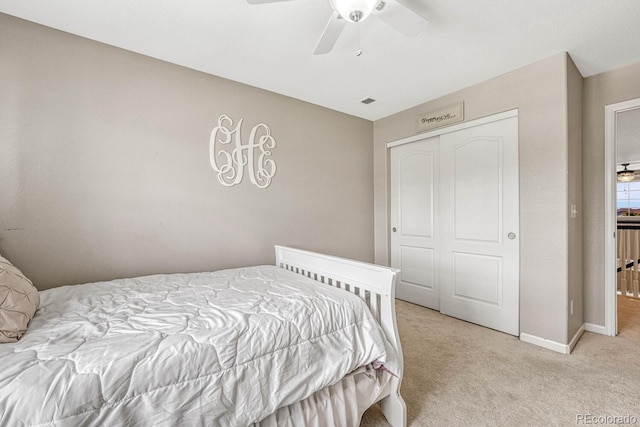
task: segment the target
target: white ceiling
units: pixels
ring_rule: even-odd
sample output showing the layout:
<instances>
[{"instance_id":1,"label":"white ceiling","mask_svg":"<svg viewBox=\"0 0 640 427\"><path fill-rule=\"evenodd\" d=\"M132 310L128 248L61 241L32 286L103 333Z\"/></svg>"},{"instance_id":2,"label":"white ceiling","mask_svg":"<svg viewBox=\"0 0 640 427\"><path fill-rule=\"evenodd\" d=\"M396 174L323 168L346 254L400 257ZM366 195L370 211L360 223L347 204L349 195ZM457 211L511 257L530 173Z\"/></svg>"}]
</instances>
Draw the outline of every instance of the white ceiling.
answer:
<instances>
[{"instance_id":1,"label":"white ceiling","mask_svg":"<svg viewBox=\"0 0 640 427\"><path fill-rule=\"evenodd\" d=\"M331 13L328 0L300 0L254 5L241 0L0 0L0 11L21 18L170 62L293 97L370 120L375 120L567 50L585 77L640 61L640 0L403 0L430 20L424 32L411 40L372 16L360 24L360 43L363 54L357 57L356 24L347 25L331 53L314 56L312 51ZM365 106L360 101L369 96L377 101Z\"/></svg>"}]
</instances>

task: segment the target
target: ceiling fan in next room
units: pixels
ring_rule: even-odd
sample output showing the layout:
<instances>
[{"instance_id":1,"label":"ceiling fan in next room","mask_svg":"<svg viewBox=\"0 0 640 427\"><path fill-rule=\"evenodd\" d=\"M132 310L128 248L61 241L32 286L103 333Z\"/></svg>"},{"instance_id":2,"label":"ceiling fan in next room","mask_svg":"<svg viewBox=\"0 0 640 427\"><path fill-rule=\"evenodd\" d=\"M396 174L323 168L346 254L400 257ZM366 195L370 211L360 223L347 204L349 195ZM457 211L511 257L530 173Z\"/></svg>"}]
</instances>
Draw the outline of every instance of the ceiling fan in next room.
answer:
<instances>
[{"instance_id":1,"label":"ceiling fan in next room","mask_svg":"<svg viewBox=\"0 0 640 427\"><path fill-rule=\"evenodd\" d=\"M358 23L371 15L381 20L407 37L413 37L420 33L426 26L427 20L408 6L396 0L329 0L331 6L334 11L327 24L314 50L314 55L327 53L331 51L344 27L350 23ZM246 0L251 4L258 4L279 2L292 0Z\"/></svg>"},{"instance_id":2,"label":"ceiling fan in next room","mask_svg":"<svg viewBox=\"0 0 640 427\"><path fill-rule=\"evenodd\" d=\"M620 163L622 164L620 165L624 167L624 169L620 171L617 171L617 181L622 182L629 182L634 181L636 175L636 171L628 169L629 164L631 163Z\"/></svg>"}]
</instances>

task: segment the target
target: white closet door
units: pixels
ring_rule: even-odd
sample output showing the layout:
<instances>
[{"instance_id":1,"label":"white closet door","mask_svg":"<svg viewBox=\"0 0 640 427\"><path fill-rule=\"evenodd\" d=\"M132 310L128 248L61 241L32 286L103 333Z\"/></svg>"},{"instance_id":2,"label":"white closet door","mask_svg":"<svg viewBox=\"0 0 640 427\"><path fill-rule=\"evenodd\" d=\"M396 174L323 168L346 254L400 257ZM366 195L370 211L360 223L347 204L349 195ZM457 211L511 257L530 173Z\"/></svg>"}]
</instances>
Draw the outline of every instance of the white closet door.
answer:
<instances>
[{"instance_id":1,"label":"white closet door","mask_svg":"<svg viewBox=\"0 0 640 427\"><path fill-rule=\"evenodd\" d=\"M440 279L441 290L440 309L445 314L515 335L519 335L519 203L518 160L518 121L515 117L446 134L440 136L441 176L441 234Z\"/></svg>"},{"instance_id":2,"label":"white closet door","mask_svg":"<svg viewBox=\"0 0 640 427\"><path fill-rule=\"evenodd\" d=\"M440 304L436 262L438 231L436 227L438 211L439 176L438 137L394 147L391 151L390 177L391 193L391 266L401 270L396 296L400 299L438 310Z\"/></svg>"}]
</instances>

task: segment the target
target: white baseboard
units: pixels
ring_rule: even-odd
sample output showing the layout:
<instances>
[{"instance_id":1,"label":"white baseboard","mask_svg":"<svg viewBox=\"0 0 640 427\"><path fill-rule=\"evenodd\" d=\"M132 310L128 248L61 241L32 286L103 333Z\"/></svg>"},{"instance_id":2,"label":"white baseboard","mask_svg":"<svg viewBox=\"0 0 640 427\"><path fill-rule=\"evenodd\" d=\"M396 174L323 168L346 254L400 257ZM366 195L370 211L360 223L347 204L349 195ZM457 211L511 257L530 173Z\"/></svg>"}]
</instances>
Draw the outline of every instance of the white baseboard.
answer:
<instances>
[{"instance_id":1,"label":"white baseboard","mask_svg":"<svg viewBox=\"0 0 640 427\"><path fill-rule=\"evenodd\" d=\"M569 354L568 345L531 335L524 333L520 333L520 340L525 342L539 346L550 350L565 354Z\"/></svg>"},{"instance_id":2,"label":"white baseboard","mask_svg":"<svg viewBox=\"0 0 640 427\"><path fill-rule=\"evenodd\" d=\"M605 326L593 324L591 323L585 323L585 329L586 331L600 334L604 335L608 335L607 331Z\"/></svg>"},{"instance_id":3,"label":"white baseboard","mask_svg":"<svg viewBox=\"0 0 640 427\"><path fill-rule=\"evenodd\" d=\"M574 335L568 346L569 346L568 353L566 354L570 354L573 350L576 344L579 340L585 331L586 327L584 322L578 330Z\"/></svg>"},{"instance_id":4,"label":"white baseboard","mask_svg":"<svg viewBox=\"0 0 640 427\"><path fill-rule=\"evenodd\" d=\"M576 344L584 332L585 330L585 324L583 324L576 333L572 339L569 344L565 344L524 333L520 333L520 340L529 343L560 353L565 354L570 354Z\"/></svg>"}]
</instances>

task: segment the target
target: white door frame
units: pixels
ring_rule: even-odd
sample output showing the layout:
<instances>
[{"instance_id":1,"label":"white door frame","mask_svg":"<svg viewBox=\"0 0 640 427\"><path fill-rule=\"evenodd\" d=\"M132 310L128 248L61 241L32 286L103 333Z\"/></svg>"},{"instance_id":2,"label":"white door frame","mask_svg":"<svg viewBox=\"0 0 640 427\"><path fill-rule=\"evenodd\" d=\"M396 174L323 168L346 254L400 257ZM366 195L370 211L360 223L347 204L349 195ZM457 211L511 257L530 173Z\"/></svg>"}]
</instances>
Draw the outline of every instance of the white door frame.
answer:
<instances>
[{"instance_id":1,"label":"white door frame","mask_svg":"<svg viewBox=\"0 0 640 427\"><path fill-rule=\"evenodd\" d=\"M605 266L604 270L605 278L605 334L614 337L617 333L617 284L616 251L617 212L616 207L616 184L617 180L616 167L616 115L620 112L640 108L640 98L639 98L605 106L605 228L604 242L605 246Z\"/></svg>"}]
</instances>

